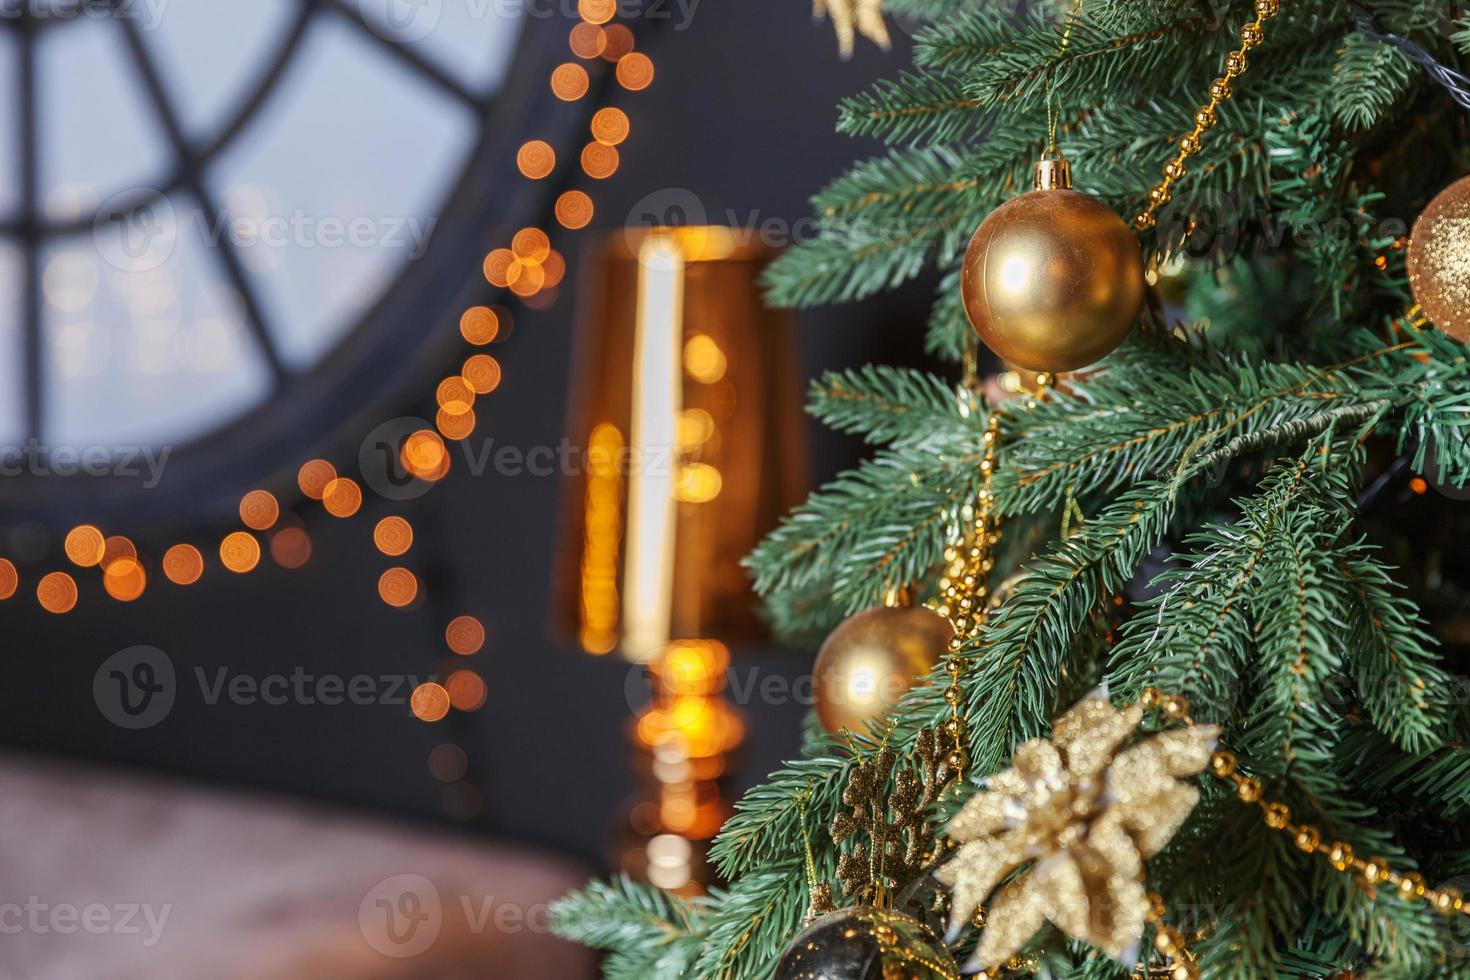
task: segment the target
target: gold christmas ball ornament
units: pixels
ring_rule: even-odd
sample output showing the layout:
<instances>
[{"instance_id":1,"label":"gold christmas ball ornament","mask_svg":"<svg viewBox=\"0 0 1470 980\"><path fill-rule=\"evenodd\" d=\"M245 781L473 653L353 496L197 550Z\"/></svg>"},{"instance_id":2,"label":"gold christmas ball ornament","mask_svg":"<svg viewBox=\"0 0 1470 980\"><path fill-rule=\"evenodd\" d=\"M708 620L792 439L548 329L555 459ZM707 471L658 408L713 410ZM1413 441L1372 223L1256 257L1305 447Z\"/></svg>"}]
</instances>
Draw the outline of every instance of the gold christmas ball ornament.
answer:
<instances>
[{"instance_id":1,"label":"gold christmas ball ornament","mask_svg":"<svg viewBox=\"0 0 1470 980\"><path fill-rule=\"evenodd\" d=\"M1470 177L1465 177L1452 184L1437 195L1415 221L1407 251L1407 264L1410 286L1416 301L1431 321L1444 332L1462 342L1470 343Z\"/></svg>"},{"instance_id":2,"label":"gold christmas ball ornament","mask_svg":"<svg viewBox=\"0 0 1470 980\"><path fill-rule=\"evenodd\" d=\"M918 920L892 910L873 907L858 907L838 910L814 921L796 937L779 960L774 975L776 980L956 980L961 974L952 956L940 939Z\"/></svg>"},{"instance_id":3,"label":"gold christmas ball ornament","mask_svg":"<svg viewBox=\"0 0 1470 980\"><path fill-rule=\"evenodd\" d=\"M945 656L953 631L948 620L926 607L880 607L854 615L838 626L823 643L814 665L814 690L817 714L825 730L832 733L844 728L858 730L887 713L911 687Z\"/></svg>"},{"instance_id":4,"label":"gold christmas ball ornament","mask_svg":"<svg viewBox=\"0 0 1470 980\"><path fill-rule=\"evenodd\" d=\"M980 224L967 249L962 274L963 304L979 339L1005 361L1033 371L1065 372L1089 365L1115 349L1127 335L1141 311L1144 295L1144 270L1140 245L1122 218L1091 195L1072 190L1068 162L1058 157L1037 164L1033 189L1001 205Z\"/></svg>"}]
</instances>

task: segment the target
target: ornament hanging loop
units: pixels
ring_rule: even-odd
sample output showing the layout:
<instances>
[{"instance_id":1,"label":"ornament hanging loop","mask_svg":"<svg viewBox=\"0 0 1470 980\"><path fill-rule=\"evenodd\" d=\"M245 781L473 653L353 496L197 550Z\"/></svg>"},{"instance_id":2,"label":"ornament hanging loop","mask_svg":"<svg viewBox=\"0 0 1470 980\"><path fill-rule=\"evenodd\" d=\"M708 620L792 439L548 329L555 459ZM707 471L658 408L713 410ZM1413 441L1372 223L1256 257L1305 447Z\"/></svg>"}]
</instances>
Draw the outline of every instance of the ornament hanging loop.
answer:
<instances>
[{"instance_id":1,"label":"ornament hanging loop","mask_svg":"<svg viewBox=\"0 0 1470 980\"><path fill-rule=\"evenodd\" d=\"M1055 190L1068 190L1072 188L1070 164L1059 151L1053 149L1047 151L1035 166L1033 173L1033 189L1038 191Z\"/></svg>"}]
</instances>

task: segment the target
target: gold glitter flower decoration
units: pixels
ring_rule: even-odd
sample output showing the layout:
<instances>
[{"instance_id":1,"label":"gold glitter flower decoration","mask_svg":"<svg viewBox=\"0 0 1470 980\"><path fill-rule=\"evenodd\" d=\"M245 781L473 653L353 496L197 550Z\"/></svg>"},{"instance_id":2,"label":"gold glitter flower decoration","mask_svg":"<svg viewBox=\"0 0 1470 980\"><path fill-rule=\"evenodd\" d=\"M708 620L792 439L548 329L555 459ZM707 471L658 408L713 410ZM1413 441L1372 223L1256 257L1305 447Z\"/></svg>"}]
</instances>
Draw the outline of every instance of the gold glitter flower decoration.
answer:
<instances>
[{"instance_id":1,"label":"gold glitter flower decoration","mask_svg":"<svg viewBox=\"0 0 1470 980\"><path fill-rule=\"evenodd\" d=\"M1115 709L1102 692L1095 692L1055 722L1051 740L1030 740L1016 749L1012 768L994 775L951 821L945 832L961 845L936 874L951 890L951 939L956 937L980 905L990 898L985 929L969 969L986 969L1006 962L1048 919L1068 935L1092 944L1116 959L1134 959L1147 914L1142 861L1158 852L1178 830L1199 799L1197 788L1178 779L1203 771L1219 736L1216 726L1195 725L1148 736L1125 748L1144 716L1141 705ZM1034 865L991 895L1001 881L1028 861Z\"/></svg>"},{"instance_id":2,"label":"gold glitter flower decoration","mask_svg":"<svg viewBox=\"0 0 1470 980\"><path fill-rule=\"evenodd\" d=\"M813 14L819 19L830 15L837 34L840 52L843 58L850 58L854 49L856 33L860 33L886 51L891 43L882 12L883 0L813 0Z\"/></svg>"}]
</instances>

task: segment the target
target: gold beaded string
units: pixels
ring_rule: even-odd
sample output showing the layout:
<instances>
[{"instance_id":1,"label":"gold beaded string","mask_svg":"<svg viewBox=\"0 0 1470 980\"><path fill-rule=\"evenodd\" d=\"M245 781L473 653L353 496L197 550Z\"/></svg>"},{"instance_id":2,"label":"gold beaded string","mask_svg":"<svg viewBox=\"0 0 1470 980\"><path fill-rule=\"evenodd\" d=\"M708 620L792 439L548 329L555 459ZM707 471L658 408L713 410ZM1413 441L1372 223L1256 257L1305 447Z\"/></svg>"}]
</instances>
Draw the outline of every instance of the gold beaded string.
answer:
<instances>
[{"instance_id":1,"label":"gold beaded string","mask_svg":"<svg viewBox=\"0 0 1470 980\"><path fill-rule=\"evenodd\" d=\"M1218 749L1212 755L1209 769L1216 778L1232 783L1238 800L1260 808L1267 827L1291 835L1296 847L1304 853L1322 855L1334 869L1340 872L1357 874L1368 888L1385 884L1393 888L1404 900L1423 900L1437 911L1449 916L1462 914L1470 916L1470 906L1457 889L1450 887L1436 889L1428 887L1418 872L1400 872L1390 867L1386 858L1377 857L1365 859L1356 856L1351 845L1345 842L1324 840L1321 830L1311 824L1293 822L1288 804L1264 799L1261 780L1240 774L1235 754L1225 749ZM1161 706L1168 716L1193 724L1187 700L1177 696L1167 696L1150 687L1145 693L1142 703L1146 706Z\"/></svg>"},{"instance_id":2,"label":"gold beaded string","mask_svg":"<svg viewBox=\"0 0 1470 980\"><path fill-rule=\"evenodd\" d=\"M1255 0L1256 18L1242 27L1240 34L1241 47L1229 53L1225 60L1225 74L1210 84L1210 100L1196 110L1194 116L1195 128L1180 140L1176 156L1165 165L1163 181L1150 190L1147 207L1136 216L1133 223L1136 230L1145 231L1152 229L1156 223L1156 210L1172 200L1171 185L1186 175L1185 159L1200 152L1204 134L1218 122L1217 108L1233 96L1233 80L1244 74L1248 66L1247 53L1264 41L1264 23L1279 12L1279 0Z\"/></svg>"},{"instance_id":3,"label":"gold beaded string","mask_svg":"<svg viewBox=\"0 0 1470 980\"><path fill-rule=\"evenodd\" d=\"M1146 918L1155 927L1154 947L1165 959L1165 965L1160 973L1147 970L1134 975L1147 977L1160 976L1173 980L1197 980L1199 973L1197 962L1187 946L1187 940L1181 931L1166 922L1167 909L1161 896L1154 892L1148 892Z\"/></svg>"},{"instance_id":4,"label":"gold beaded string","mask_svg":"<svg viewBox=\"0 0 1470 980\"><path fill-rule=\"evenodd\" d=\"M953 631L945 661L949 681L943 697L951 712L941 729L953 742L946 762L957 782L968 764L960 680L967 662L961 651L977 636L987 620L986 601L989 595L987 580L994 564L992 552L1001 537L1000 520L995 508L992 486L1003 411L996 409L991 411L986 430L982 436L983 454L979 465L982 482L973 506L973 524L967 547L963 540L946 553L950 565L942 585L942 602L937 611L949 619ZM1035 398L1043 398L1053 378L1049 373L1037 374Z\"/></svg>"}]
</instances>

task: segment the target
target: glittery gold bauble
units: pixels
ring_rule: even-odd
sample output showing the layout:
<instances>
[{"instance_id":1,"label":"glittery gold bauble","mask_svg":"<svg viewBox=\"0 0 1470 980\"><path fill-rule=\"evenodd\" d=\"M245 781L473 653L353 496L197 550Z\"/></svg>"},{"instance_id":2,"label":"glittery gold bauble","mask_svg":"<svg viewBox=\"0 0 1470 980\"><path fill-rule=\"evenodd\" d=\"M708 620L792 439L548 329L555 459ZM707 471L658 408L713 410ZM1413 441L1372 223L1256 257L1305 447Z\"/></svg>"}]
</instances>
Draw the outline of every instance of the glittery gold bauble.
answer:
<instances>
[{"instance_id":1,"label":"glittery gold bauble","mask_svg":"<svg viewBox=\"0 0 1470 980\"><path fill-rule=\"evenodd\" d=\"M1447 187L1432 200L1415 222L1407 254L1407 265L1411 289L1416 301L1431 321L1440 329L1461 342L1470 343L1470 177L1465 177Z\"/></svg>"},{"instance_id":2,"label":"glittery gold bauble","mask_svg":"<svg viewBox=\"0 0 1470 980\"><path fill-rule=\"evenodd\" d=\"M948 620L923 606L895 608L881 607L860 613L844 621L823 643L814 666L816 708L823 727L831 733L846 728L856 730L884 715L918 679L930 671L946 653L953 632Z\"/></svg>"},{"instance_id":3,"label":"glittery gold bauble","mask_svg":"<svg viewBox=\"0 0 1470 980\"><path fill-rule=\"evenodd\" d=\"M1120 217L1097 199L1070 188L1070 171L1064 159L1047 159L1037 165L1033 191L1019 195L995 210L982 222L968 246L963 268L962 291L966 312L979 338L1004 361L1034 371L1058 372L1079 369L1105 356L1123 341L1139 315L1144 297L1144 271L1139 243Z\"/></svg>"},{"instance_id":4,"label":"glittery gold bauble","mask_svg":"<svg viewBox=\"0 0 1470 980\"><path fill-rule=\"evenodd\" d=\"M779 961L773 976L777 980L959 980L959 970L945 945L919 921L895 911L871 907L842 909L817 919L797 936Z\"/></svg>"}]
</instances>

